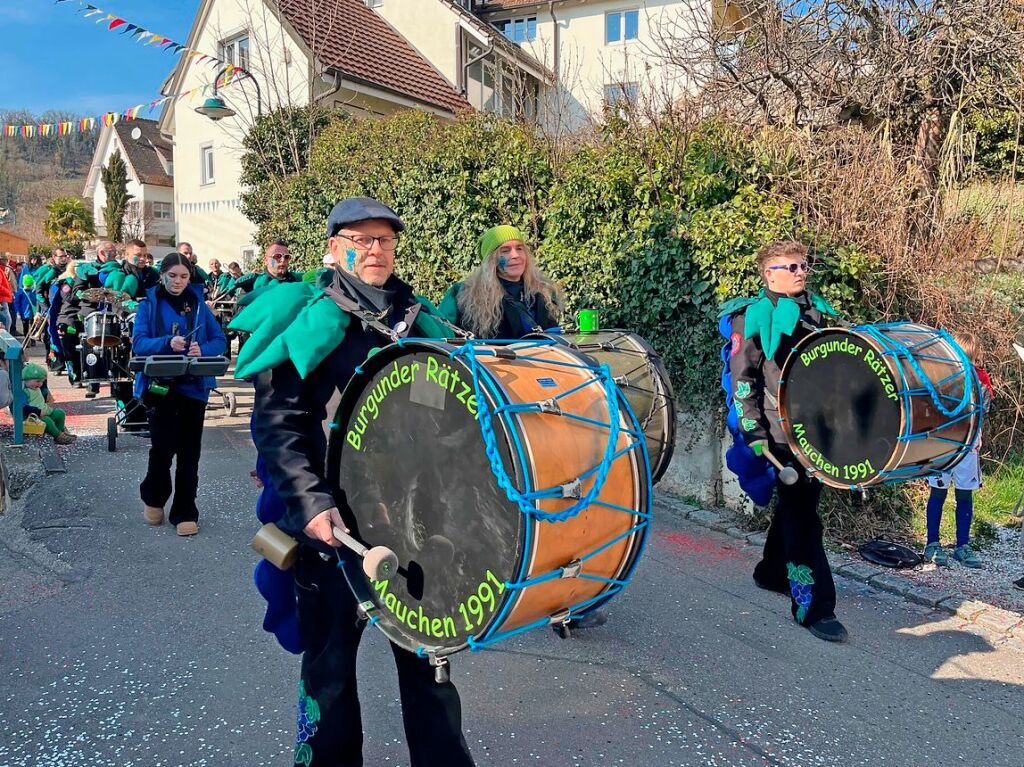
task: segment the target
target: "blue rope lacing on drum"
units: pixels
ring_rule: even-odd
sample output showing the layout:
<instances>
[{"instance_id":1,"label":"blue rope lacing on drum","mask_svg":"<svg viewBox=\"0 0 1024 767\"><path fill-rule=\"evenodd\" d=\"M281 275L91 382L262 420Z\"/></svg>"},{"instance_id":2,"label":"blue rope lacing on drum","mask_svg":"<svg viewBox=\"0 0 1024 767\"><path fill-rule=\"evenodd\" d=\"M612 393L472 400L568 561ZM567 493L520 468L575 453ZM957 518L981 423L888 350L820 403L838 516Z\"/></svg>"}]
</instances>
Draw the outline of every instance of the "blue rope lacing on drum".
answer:
<instances>
[{"instance_id":1,"label":"blue rope lacing on drum","mask_svg":"<svg viewBox=\"0 0 1024 767\"><path fill-rule=\"evenodd\" d=\"M609 440L600 463L576 478L580 482L594 475L594 486L577 504L560 512L545 512L530 501L542 499L565 497L562 486L524 493L516 489L506 471L497 446L497 437L493 428L493 415L526 412L545 413L540 402L498 406L492 413L481 381L479 356L500 356L492 349L474 349L473 344L493 344L497 342L467 340L464 347L451 353L450 358L464 357L472 374L478 414L489 462L497 483L522 513L551 522L565 521L592 504L638 517L639 521L628 529L577 559L581 569L573 577L605 583L609 588L566 609L563 614L539 619L527 625L503 632L493 632L507 614L510 605L505 605L497 620L480 638L470 634L465 642L472 651L482 650L505 639L563 620L575 619L622 591L630 581L646 546L646 533L651 521L652 486L646 436L642 428L621 428L620 419L624 411L629 424L640 425L628 401L623 399L607 365L599 367L519 354L516 358L549 365L581 369L595 375L594 379L563 392L546 402L556 401L595 383L601 383L608 403L609 423L564 412L560 416L608 429ZM607 478L611 465L632 451L640 451L646 502L643 510L624 507L597 498ZM583 572L581 565L617 543L636 535L642 536L632 564L619 578L608 578ZM507 589L523 589L563 577L564 567L527 579L503 582ZM556 345L552 340L538 339L527 343L534 348ZM633 439L624 449L615 450L620 433ZM421 658L431 654L431 648L420 645L415 652ZM418 339L406 338L395 342L400 347ZM510 436L517 445L519 441L513 429ZM502 343L526 345L514 339Z\"/></svg>"},{"instance_id":2,"label":"blue rope lacing on drum","mask_svg":"<svg viewBox=\"0 0 1024 767\"><path fill-rule=\"evenodd\" d=\"M499 451L497 439L493 426L493 416L506 412L545 412L540 402L499 407L492 413L481 383L479 356L496 356L494 349L476 349L483 342L470 340L450 354L451 358L462 357L471 371L476 399L478 418L491 470L500 489L504 491L509 501L516 504L522 513L553 522L565 521L574 517L591 504L600 493L605 483L612 464L620 455L616 448L621 428L617 388L609 367L601 364L596 370L590 366L559 362L563 366L586 370L595 374L595 380L553 396L551 401L557 401L587 385L600 382L604 391L608 410L609 423L604 423L576 416L573 418L608 428L609 436L599 464L577 479L595 478L590 490L571 506L558 512L549 512L539 508L535 502L544 498L565 497L561 485L524 494L516 488L506 470Z\"/></svg>"},{"instance_id":3,"label":"blue rope lacing on drum","mask_svg":"<svg viewBox=\"0 0 1024 767\"><path fill-rule=\"evenodd\" d=\"M935 407L946 417L955 417L961 414L971 401L976 382L972 364L960 347L945 330L938 330L938 335L950 345L962 367L964 379L963 391L959 402L955 408L949 409L942 403L943 398L937 391L931 380L924 372L910 349L894 338L882 334L881 329L899 329L908 333L924 333L904 323L889 323L885 324L856 326L852 330L869 335L884 348L891 349L887 353L894 357L905 359L923 384ZM933 329L928 328L927 333L934 333Z\"/></svg>"}]
</instances>

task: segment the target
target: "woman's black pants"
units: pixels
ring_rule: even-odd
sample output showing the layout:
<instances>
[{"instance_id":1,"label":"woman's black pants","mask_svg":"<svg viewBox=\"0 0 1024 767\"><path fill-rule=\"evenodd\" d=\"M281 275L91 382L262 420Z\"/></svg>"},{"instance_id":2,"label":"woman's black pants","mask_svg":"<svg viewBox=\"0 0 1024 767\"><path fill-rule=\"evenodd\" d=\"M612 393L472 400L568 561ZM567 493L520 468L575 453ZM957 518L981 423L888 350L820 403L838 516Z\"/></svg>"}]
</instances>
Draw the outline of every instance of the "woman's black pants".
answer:
<instances>
[{"instance_id":1,"label":"woman's black pants","mask_svg":"<svg viewBox=\"0 0 1024 767\"><path fill-rule=\"evenodd\" d=\"M172 390L164 395L146 392L143 399L147 409L151 440L147 474L140 487L141 499L145 505L163 508L172 494L171 469L172 462L176 457L176 465L173 489L173 500L168 516L171 524L198 520L198 510L195 502L198 484L198 477L206 402L184 396Z\"/></svg>"}]
</instances>

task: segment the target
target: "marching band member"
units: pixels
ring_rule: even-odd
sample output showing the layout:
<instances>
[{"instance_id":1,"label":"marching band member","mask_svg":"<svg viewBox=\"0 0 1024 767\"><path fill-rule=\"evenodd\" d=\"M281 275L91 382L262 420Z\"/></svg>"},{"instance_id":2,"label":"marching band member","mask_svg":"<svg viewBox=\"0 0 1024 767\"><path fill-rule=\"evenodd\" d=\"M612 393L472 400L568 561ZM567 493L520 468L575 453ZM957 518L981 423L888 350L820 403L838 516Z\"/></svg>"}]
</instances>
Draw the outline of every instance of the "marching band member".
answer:
<instances>
[{"instance_id":1,"label":"marching band member","mask_svg":"<svg viewBox=\"0 0 1024 767\"><path fill-rule=\"evenodd\" d=\"M287 242L283 240L275 240L267 247L264 258L265 268L263 272L246 274L235 278L231 288L232 294L249 293L255 290L272 285L302 281L302 274L288 270L292 259Z\"/></svg>"},{"instance_id":2,"label":"marching band member","mask_svg":"<svg viewBox=\"0 0 1024 767\"><path fill-rule=\"evenodd\" d=\"M835 312L823 299L807 290L808 248L799 242L786 241L768 245L758 254L757 265L765 287L756 298L732 300L723 307L722 316L732 315L731 354L729 362L735 405L744 441L759 455L768 450L784 464L789 463L798 471L798 482L789 486L776 479L775 489L778 499L760 563L755 567L754 580L758 587L790 595L793 618L819 639L841 643L848 638L847 630L835 617L836 592L823 543L823 529L817 510L822 483L810 478L791 453L780 423L777 397L782 366L793 347L813 329L835 324Z\"/></svg>"},{"instance_id":3,"label":"marching band member","mask_svg":"<svg viewBox=\"0 0 1024 767\"><path fill-rule=\"evenodd\" d=\"M254 377L256 391L252 430L259 457L257 470L264 487L258 508L262 522L274 521L280 529L304 542L291 573L256 573L258 584L265 577L294 579L294 592L285 608L293 610L297 599L297 637L274 631L281 643L293 651L303 651L299 689L299 730L294 757L295 764L316 767L362 765L362 729L356 683L356 655L364 626L357 618L357 603L335 556L325 556L339 548L332 527L346 528L348 509L344 489L330 486L325 473L326 441L324 426L328 403L345 386L371 350L387 342L391 333L444 337L444 328L428 314L429 306L414 296L412 288L393 274L396 248L405 225L390 208L371 198L351 198L336 204L327 221L328 246L337 267L320 272L317 283L293 282L258 293L229 326L252 334L238 357L236 377ZM461 729L461 702L452 682L437 683L428 660L392 644L399 680L405 729L413 767L464 767L474 764ZM268 265L281 251L268 249Z\"/></svg>"},{"instance_id":4,"label":"marching band member","mask_svg":"<svg viewBox=\"0 0 1024 767\"><path fill-rule=\"evenodd\" d=\"M523 232L516 227L503 225L486 230L479 240L480 265L461 282L451 286L439 307L441 314L456 325L474 334L477 338L518 339L530 333L556 328L563 307L562 292L557 283L545 276L536 264Z\"/></svg>"},{"instance_id":5,"label":"marching band member","mask_svg":"<svg viewBox=\"0 0 1024 767\"><path fill-rule=\"evenodd\" d=\"M215 378L186 376L164 382L152 381L142 373L137 373L133 394L146 405L151 437L147 475L140 486L145 521L153 526L163 524L165 505L172 495L170 467L176 456L173 500L168 518L179 536L191 536L198 532L198 510L195 502L205 413L209 392L215 385ZM194 275L190 259L180 254L170 254L161 261L159 287L150 288L137 310L133 341L134 353L140 356L182 354L193 357L222 355L225 348L225 339L219 324L203 301L189 287Z\"/></svg>"}]
</instances>

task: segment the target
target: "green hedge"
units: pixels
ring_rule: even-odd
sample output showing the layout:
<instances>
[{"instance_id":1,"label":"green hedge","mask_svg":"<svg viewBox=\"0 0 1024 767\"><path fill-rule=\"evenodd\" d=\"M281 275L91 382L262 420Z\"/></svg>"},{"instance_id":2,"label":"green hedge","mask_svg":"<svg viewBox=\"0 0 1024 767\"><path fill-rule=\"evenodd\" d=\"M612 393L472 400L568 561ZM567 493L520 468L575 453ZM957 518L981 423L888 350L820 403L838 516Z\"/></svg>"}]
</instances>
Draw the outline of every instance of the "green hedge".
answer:
<instances>
[{"instance_id":1,"label":"green hedge","mask_svg":"<svg viewBox=\"0 0 1024 767\"><path fill-rule=\"evenodd\" d=\"M304 269L319 264L325 249L325 220L332 203L353 193L374 196L396 208L407 224L398 261L398 273L434 300L477 263L476 241L482 230L498 222L519 224L533 236L539 263L565 288L570 315L563 325L572 326L577 308L598 307L604 326L628 327L643 335L664 357L684 407L717 403L720 367L715 313L722 300L758 288L754 254L761 245L778 237L799 236L815 244L820 260L819 283L825 296L842 308L857 313L862 279L870 273L870 259L857 251L814 242L813 233L801 231L794 206L773 190L784 168L774 167L752 138L736 128L713 123L686 134L653 127L643 131L614 124L573 145L554 145L527 126L474 114L449 123L412 111L377 120L334 119L314 142L306 169L284 176L253 172L256 182L246 198L246 212L258 223L263 241L282 235L290 239Z\"/></svg>"}]
</instances>

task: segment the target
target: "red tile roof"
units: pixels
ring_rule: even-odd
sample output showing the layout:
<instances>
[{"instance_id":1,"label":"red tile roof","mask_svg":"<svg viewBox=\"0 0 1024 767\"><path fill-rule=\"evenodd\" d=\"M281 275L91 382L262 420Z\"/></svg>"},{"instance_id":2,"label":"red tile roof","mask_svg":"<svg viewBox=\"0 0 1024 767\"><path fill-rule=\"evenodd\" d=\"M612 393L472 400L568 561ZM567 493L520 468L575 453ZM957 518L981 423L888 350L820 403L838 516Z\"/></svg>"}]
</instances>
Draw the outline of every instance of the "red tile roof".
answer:
<instances>
[{"instance_id":1,"label":"red tile roof","mask_svg":"<svg viewBox=\"0 0 1024 767\"><path fill-rule=\"evenodd\" d=\"M540 5L539 0L486 0L482 1L478 0L474 8L476 12L484 12L511 9L525 6L536 5Z\"/></svg>"},{"instance_id":2,"label":"red tile roof","mask_svg":"<svg viewBox=\"0 0 1024 767\"><path fill-rule=\"evenodd\" d=\"M346 76L452 112L472 109L468 103L443 76L392 27L361 0L330 0L313 3L308 0L280 0L279 9L321 63L342 72Z\"/></svg>"},{"instance_id":3,"label":"red tile roof","mask_svg":"<svg viewBox=\"0 0 1024 767\"><path fill-rule=\"evenodd\" d=\"M159 154L163 154L168 161L172 155L171 145L160 135L157 121L142 119L117 123L114 128L127 156L126 159L133 169L140 183L149 185L173 187L173 177L168 174ZM130 135L137 127L141 132L141 137L136 140Z\"/></svg>"}]
</instances>

